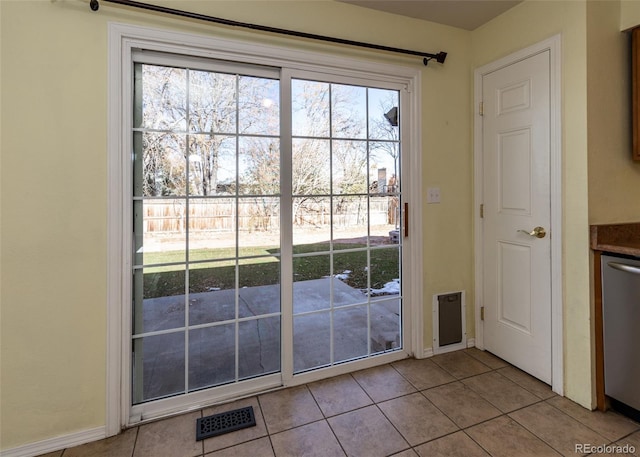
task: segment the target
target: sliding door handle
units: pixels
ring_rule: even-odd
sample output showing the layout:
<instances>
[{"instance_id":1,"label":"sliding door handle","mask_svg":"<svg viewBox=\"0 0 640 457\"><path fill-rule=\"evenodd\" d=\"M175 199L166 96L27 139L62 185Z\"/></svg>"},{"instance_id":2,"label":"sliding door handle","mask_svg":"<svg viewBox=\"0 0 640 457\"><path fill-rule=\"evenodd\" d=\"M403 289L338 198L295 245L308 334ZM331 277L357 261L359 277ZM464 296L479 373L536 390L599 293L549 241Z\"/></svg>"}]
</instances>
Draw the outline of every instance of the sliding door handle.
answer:
<instances>
[{"instance_id":1,"label":"sliding door handle","mask_svg":"<svg viewBox=\"0 0 640 457\"><path fill-rule=\"evenodd\" d=\"M404 233L404 237L408 237L409 235L409 216L408 207L409 209L408 203L404 202L404 225L403 229Z\"/></svg>"}]
</instances>

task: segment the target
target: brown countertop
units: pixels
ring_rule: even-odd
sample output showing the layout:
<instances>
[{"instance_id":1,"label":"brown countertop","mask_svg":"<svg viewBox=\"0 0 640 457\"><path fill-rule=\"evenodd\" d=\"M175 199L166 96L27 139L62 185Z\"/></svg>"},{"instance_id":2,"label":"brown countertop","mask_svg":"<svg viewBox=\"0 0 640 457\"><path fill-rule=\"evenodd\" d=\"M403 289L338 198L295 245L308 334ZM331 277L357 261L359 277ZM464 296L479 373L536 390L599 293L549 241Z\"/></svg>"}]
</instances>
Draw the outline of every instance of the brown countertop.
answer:
<instances>
[{"instance_id":1,"label":"brown countertop","mask_svg":"<svg viewBox=\"0 0 640 457\"><path fill-rule=\"evenodd\" d=\"M625 223L620 224L594 225L590 226L590 242L592 250L622 254L640 257L640 223Z\"/></svg>"}]
</instances>

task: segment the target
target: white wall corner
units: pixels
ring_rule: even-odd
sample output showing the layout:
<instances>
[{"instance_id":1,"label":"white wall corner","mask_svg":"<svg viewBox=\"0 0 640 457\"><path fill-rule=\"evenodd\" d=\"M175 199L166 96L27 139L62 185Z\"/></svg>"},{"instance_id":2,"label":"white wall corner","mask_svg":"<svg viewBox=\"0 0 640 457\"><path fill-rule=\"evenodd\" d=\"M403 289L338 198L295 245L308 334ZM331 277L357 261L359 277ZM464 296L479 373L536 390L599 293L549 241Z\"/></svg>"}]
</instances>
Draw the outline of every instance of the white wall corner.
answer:
<instances>
[{"instance_id":1,"label":"white wall corner","mask_svg":"<svg viewBox=\"0 0 640 457\"><path fill-rule=\"evenodd\" d=\"M422 352L422 357L420 358L428 358L433 357L434 354L432 346L427 348L424 348Z\"/></svg>"}]
</instances>

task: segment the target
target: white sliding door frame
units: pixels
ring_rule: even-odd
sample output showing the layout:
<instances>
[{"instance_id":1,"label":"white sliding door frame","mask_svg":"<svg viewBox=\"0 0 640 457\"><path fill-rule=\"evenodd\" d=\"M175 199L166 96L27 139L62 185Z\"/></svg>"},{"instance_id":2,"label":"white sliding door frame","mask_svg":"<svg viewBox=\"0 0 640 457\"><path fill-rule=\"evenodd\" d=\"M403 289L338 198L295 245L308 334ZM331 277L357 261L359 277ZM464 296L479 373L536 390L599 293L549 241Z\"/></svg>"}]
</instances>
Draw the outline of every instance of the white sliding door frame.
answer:
<instances>
[{"instance_id":1,"label":"white sliding door frame","mask_svg":"<svg viewBox=\"0 0 640 457\"><path fill-rule=\"evenodd\" d=\"M422 213L420 201L421 185L420 70L411 68L263 45L258 43L240 42L116 23L109 24L108 124L108 179L107 352L106 435L116 435L122 427L282 386L300 384L324 377L367 367L413 355L423 358L422 239ZM409 205L409 236L403 240L404 269L403 274L403 350L371 357L355 362L294 376L290 354L284 355L280 373L246 381L237 390L226 388L223 395L214 395L208 390L195 392L157 401L145 409L144 418L131 403L130 331L132 318L128 311L131 300L131 230L124 226L128 222L127 209L131 207L132 184L130 127L132 123L133 51L145 50L282 68L283 98L291 97L290 82L291 71L330 75L334 79L340 77L357 80L378 87L394 87L399 89L402 121L403 201ZM285 195L291 179L291 170L283 169L281 192ZM282 326L292 328L291 312L282 308ZM282 290L282 306L290 306L292 291ZM291 216L288 205L282 204L284 221ZM290 126L291 113L283 113L283 125ZM290 138L290 127L282 127L281 138ZM282 274L290 276L291 265L283 266ZM282 246L284 256L289 247ZM283 141L281 147L290 148Z\"/></svg>"}]
</instances>

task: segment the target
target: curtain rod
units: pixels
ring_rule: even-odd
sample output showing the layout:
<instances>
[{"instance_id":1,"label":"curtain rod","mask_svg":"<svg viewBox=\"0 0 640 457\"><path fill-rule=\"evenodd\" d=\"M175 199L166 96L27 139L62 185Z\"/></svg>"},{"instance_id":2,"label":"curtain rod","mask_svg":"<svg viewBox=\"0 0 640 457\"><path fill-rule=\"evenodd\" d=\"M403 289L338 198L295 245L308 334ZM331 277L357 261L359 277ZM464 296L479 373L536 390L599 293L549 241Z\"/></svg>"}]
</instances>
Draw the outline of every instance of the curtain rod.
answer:
<instances>
[{"instance_id":1,"label":"curtain rod","mask_svg":"<svg viewBox=\"0 0 640 457\"><path fill-rule=\"evenodd\" d=\"M439 63L444 63L448 53L441 51L436 54L391 47L326 36L260 25L241 22L175 9L131 0L101 0L105 2L128 6L168 14L230 26L250 29L260 31L286 35L315 40L385 51L405 54L423 57L423 63L426 66L430 60L435 59ZM98 11L100 5L98 0L90 0L90 7L92 11Z\"/></svg>"}]
</instances>

